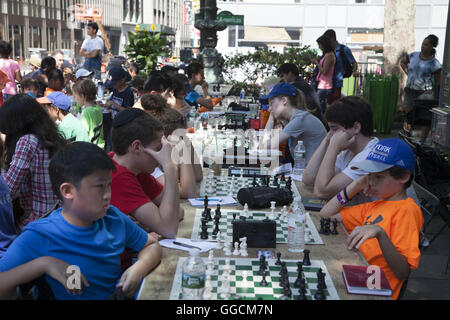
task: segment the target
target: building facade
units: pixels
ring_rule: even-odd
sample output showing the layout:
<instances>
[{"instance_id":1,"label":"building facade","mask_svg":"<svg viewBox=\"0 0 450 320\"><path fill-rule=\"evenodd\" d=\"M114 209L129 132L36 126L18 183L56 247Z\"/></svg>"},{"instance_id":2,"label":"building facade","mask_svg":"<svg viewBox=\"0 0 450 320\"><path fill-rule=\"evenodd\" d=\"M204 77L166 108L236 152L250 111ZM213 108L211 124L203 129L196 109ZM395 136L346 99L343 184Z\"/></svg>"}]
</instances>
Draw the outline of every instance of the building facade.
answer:
<instances>
[{"instance_id":1,"label":"building facade","mask_svg":"<svg viewBox=\"0 0 450 320\"><path fill-rule=\"evenodd\" d=\"M349 46L355 54L364 61L368 55L375 55L376 50L383 47L384 17L384 0L251 0L229 1L216 1L219 11L229 11L236 15L244 15L244 26L229 26L226 30L219 33L218 51L223 53L244 52L251 50L256 46L280 50L287 46L297 46L308 45L318 49L316 40L326 29L332 29L336 31L338 41ZM442 63L445 37L445 26L447 19L449 0L416 0L415 31L415 50L419 51L423 39L429 34L433 33L441 39L441 44L437 48L437 57Z\"/></svg>"},{"instance_id":2,"label":"building facade","mask_svg":"<svg viewBox=\"0 0 450 320\"><path fill-rule=\"evenodd\" d=\"M155 25L156 28L166 34L169 45L173 55L177 56L182 48L191 46L191 29L194 22L186 20L186 15L187 7L192 6L192 1L178 0L146 0L143 4L143 23L147 25Z\"/></svg>"},{"instance_id":3,"label":"building facade","mask_svg":"<svg viewBox=\"0 0 450 320\"><path fill-rule=\"evenodd\" d=\"M30 54L29 48L42 48L46 51L50 52L59 49L73 49L75 36L74 30L71 30L67 23L71 18L70 8L73 4L74 0L1 0L0 5L0 38L11 42L13 49L12 57L21 60L28 58Z\"/></svg>"}]
</instances>

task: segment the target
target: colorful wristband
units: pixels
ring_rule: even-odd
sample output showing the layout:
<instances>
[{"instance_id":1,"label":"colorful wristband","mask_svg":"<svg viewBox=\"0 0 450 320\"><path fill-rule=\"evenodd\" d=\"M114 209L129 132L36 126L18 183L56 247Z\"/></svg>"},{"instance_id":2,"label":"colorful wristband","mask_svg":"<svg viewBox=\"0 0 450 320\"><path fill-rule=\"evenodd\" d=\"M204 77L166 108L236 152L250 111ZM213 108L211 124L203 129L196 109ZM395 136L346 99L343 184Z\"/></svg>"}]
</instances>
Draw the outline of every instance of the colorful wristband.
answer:
<instances>
[{"instance_id":1,"label":"colorful wristband","mask_svg":"<svg viewBox=\"0 0 450 320\"><path fill-rule=\"evenodd\" d=\"M337 199L341 205L345 205L347 203L346 200L345 200L341 197L340 192L336 195Z\"/></svg>"}]
</instances>

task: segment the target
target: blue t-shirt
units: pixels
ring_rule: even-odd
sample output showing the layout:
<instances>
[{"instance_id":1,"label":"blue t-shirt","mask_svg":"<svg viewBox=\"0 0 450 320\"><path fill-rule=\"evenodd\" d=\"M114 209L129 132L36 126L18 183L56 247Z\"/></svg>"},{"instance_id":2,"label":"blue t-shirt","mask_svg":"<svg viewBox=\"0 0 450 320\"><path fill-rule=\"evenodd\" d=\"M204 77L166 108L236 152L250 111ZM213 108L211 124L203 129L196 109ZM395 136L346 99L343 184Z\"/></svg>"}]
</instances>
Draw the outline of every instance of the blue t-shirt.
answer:
<instances>
[{"instance_id":1,"label":"blue t-shirt","mask_svg":"<svg viewBox=\"0 0 450 320\"><path fill-rule=\"evenodd\" d=\"M120 256L126 247L138 251L142 250L148 239L147 233L117 208L110 206L105 216L94 222L92 226L81 228L68 223L61 214L61 209L55 210L47 217L28 224L23 231L11 245L5 255L0 261L0 271L6 271L42 256L51 256L62 260L72 265L78 266L90 285L89 287L82 287L83 295L72 295L67 293L63 285L46 275L47 281L57 299L68 300L106 299L114 293L118 279L121 275L120 264Z\"/></svg>"},{"instance_id":2,"label":"blue t-shirt","mask_svg":"<svg viewBox=\"0 0 450 320\"><path fill-rule=\"evenodd\" d=\"M12 206L12 201L10 195L10 191L8 186L4 179L0 175L0 258L3 256L7 249L13 241L17 236L17 231L15 227L14 216Z\"/></svg>"},{"instance_id":3,"label":"blue t-shirt","mask_svg":"<svg viewBox=\"0 0 450 320\"><path fill-rule=\"evenodd\" d=\"M340 49L342 44L338 44L335 50L336 57L336 61L333 76L333 86L337 88L341 88L343 87L343 83L344 65L342 59ZM346 46L344 46L344 53L349 63L352 64L356 61L350 49Z\"/></svg>"},{"instance_id":4,"label":"blue t-shirt","mask_svg":"<svg viewBox=\"0 0 450 320\"><path fill-rule=\"evenodd\" d=\"M134 94L130 87L127 87L124 91L120 92L117 89L113 89L113 93L111 97L111 100L121 106L125 108L129 108L133 107L135 103L135 99Z\"/></svg>"},{"instance_id":5,"label":"blue t-shirt","mask_svg":"<svg viewBox=\"0 0 450 320\"><path fill-rule=\"evenodd\" d=\"M406 86L408 88L416 90L433 90L433 74L441 69L441 66L439 62L436 58L429 60L424 60L420 58L420 52L414 52L408 55L409 60L408 71L408 76Z\"/></svg>"},{"instance_id":6,"label":"blue t-shirt","mask_svg":"<svg viewBox=\"0 0 450 320\"><path fill-rule=\"evenodd\" d=\"M187 89L188 92L185 97L185 100L188 104L197 108L200 106L195 102L200 96L193 88L189 83L189 85Z\"/></svg>"}]
</instances>

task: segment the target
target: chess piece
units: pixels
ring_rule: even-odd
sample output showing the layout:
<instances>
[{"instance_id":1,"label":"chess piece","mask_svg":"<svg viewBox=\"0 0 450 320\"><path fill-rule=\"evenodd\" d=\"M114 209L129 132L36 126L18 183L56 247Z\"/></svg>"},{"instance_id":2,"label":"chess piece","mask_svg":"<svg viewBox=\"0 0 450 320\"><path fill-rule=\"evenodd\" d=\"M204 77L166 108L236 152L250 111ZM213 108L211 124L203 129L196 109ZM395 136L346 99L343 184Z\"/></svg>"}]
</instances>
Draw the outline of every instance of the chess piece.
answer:
<instances>
[{"instance_id":1,"label":"chess piece","mask_svg":"<svg viewBox=\"0 0 450 320\"><path fill-rule=\"evenodd\" d=\"M222 250L221 239L221 232L219 231L216 236L217 243L216 245L216 249L220 250L221 248Z\"/></svg>"},{"instance_id":2,"label":"chess piece","mask_svg":"<svg viewBox=\"0 0 450 320\"><path fill-rule=\"evenodd\" d=\"M262 281L261 279L260 285L264 287L268 286L268 284L266 280L266 273L264 270L264 273L262 275Z\"/></svg>"},{"instance_id":3,"label":"chess piece","mask_svg":"<svg viewBox=\"0 0 450 320\"><path fill-rule=\"evenodd\" d=\"M309 243L311 240L311 232L310 230L306 230L305 228L305 243Z\"/></svg>"},{"instance_id":4,"label":"chess piece","mask_svg":"<svg viewBox=\"0 0 450 320\"><path fill-rule=\"evenodd\" d=\"M320 220L320 228L319 232L320 234L324 234L325 230L324 228L325 220L326 219L322 218Z\"/></svg>"},{"instance_id":5,"label":"chess piece","mask_svg":"<svg viewBox=\"0 0 450 320\"><path fill-rule=\"evenodd\" d=\"M212 233L212 235L217 236L217 235L219 232L219 220L217 220L219 219L215 220L215 227Z\"/></svg>"},{"instance_id":6,"label":"chess piece","mask_svg":"<svg viewBox=\"0 0 450 320\"><path fill-rule=\"evenodd\" d=\"M235 212L231 215L233 216L233 220L237 219L236 218L236 213Z\"/></svg>"},{"instance_id":7,"label":"chess piece","mask_svg":"<svg viewBox=\"0 0 450 320\"><path fill-rule=\"evenodd\" d=\"M201 235L200 235L202 240L208 239L208 233L207 228L209 227L205 224L208 222L204 219L201 219L202 226L201 227Z\"/></svg>"},{"instance_id":8,"label":"chess piece","mask_svg":"<svg viewBox=\"0 0 450 320\"><path fill-rule=\"evenodd\" d=\"M235 248L233 252L233 255L237 255L236 256L240 255L239 248L239 242L235 242L234 244L234 248Z\"/></svg>"},{"instance_id":9,"label":"chess piece","mask_svg":"<svg viewBox=\"0 0 450 320\"><path fill-rule=\"evenodd\" d=\"M317 300L326 300L326 296L323 290L324 289L318 289L314 295L314 299Z\"/></svg>"},{"instance_id":10,"label":"chess piece","mask_svg":"<svg viewBox=\"0 0 450 320\"><path fill-rule=\"evenodd\" d=\"M219 216L217 217L221 218L221 208L220 204L217 204L217 206L215 210L215 216Z\"/></svg>"},{"instance_id":11,"label":"chess piece","mask_svg":"<svg viewBox=\"0 0 450 320\"><path fill-rule=\"evenodd\" d=\"M244 237L239 240L241 240L240 251L241 256L248 256L247 247L247 239L248 238Z\"/></svg>"},{"instance_id":12,"label":"chess piece","mask_svg":"<svg viewBox=\"0 0 450 320\"><path fill-rule=\"evenodd\" d=\"M248 218L249 214L248 205L246 202L244 205L244 209L242 213L242 216L246 218Z\"/></svg>"},{"instance_id":13,"label":"chess piece","mask_svg":"<svg viewBox=\"0 0 450 320\"><path fill-rule=\"evenodd\" d=\"M270 202L271 204L271 208L270 206L271 212L269 216L270 221L271 220L275 220L275 214L274 210L275 212L276 201L272 201Z\"/></svg>"},{"instance_id":14,"label":"chess piece","mask_svg":"<svg viewBox=\"0 0 450 320\"><path fill-rule=\"evenodd\" d=\"M256 173L253 174L252 187L256 187L258 185L256 181Z\"/></svg>"},{"instance_id":15,"label":"chess piece","mask_svg":"<svg viewBox=\"0 0 450 320\"><path fill-rule=\"evenodd\" d=\"M276 254L277 258L277 262L276 260L275 265L281 265L281 259L280 261L281 256L281 252L277 252Z\"/></svg>"},{"instance_id":16,"label":"chess piece","mask_svg":"<svg viewBox=\"0 0 450 320\"><path fill-rule=\"evenodd\" d=\"M338 225L337 219L334 219L332 223L333 223L333 231L332 229L331 234L336 235L338 234L337 227L337 223Z\"/></svg>"},{"instance_id":17,"label":"chess piece","mask_svg":"<svg viewBox=\"0 0 450 320\"><path fill-rule=\"evenodd\" d=\"M309 266L311 265L310 258L310 250L306 249L305 249L303 253L304 253L303 265L305 266Z\"/></svg>"}]
</instances>

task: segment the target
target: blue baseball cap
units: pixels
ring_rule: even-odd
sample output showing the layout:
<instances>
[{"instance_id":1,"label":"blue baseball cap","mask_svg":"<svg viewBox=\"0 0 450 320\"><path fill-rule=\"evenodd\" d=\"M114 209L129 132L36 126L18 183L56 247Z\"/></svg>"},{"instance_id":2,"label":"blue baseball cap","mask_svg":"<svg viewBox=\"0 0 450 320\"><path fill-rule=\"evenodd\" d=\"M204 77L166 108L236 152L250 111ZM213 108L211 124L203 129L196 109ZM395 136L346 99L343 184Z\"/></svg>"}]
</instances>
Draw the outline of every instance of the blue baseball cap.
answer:
<instances>
[{"instance_id":1,"label":"blue baseball cap","mask_svg":"<svg viewBox=\"0 0 450 320\"><path fill-rule=\"evenodd\" d=\"M70 109L71 103L71 102L68 96L63 93L59 91L55 91L57 92L53 92L48 95L44 97L40 98L37 99L37 102L41 104L47 104L51 103L52 104L60 109L67 111Z\"/></svg>"},{"instance_id":2,"label":"blue baseball cap","mask_svg":"<svg viewBox=\"0 0 450 320\"><path fill-rule=\"evenodd\" d=\"M268 95L265 96L260 98L260 100L267 100L281 95L292 96L297 96L297 91L296 87L289 83L283 82L276 84L271 90Z\"/></svg>"},{"instance_id":3,"label":"blue baseball cap","mask_svg":"<svg viewBox=\"0 0 450 320\"><path fill-rule=\"evenodd\" d=\"M360 169L372 173L384 171L394 166L408 170L414 173L415 165L415 156L413 151L409 145L404 141L398 138L380 140L373 148L368 155L365 160L358 163L351 167L351 169Z\"/></svg>"},{"instance_id":4,"label":"blue baseball cap","mask_svg":"<svg viewBox=\"0 0 450 320\"><path fill-rule=\"evenodd\" d=\"M111 89L119 80L123 79L127 82L131 80L131 76L130 75L126 70L121 67L114 67L109 71L107 80L105 83L105 87Z\"/></svg>"}]
</instances>

